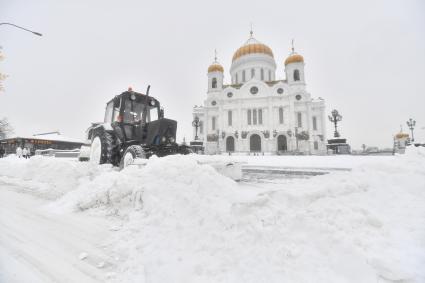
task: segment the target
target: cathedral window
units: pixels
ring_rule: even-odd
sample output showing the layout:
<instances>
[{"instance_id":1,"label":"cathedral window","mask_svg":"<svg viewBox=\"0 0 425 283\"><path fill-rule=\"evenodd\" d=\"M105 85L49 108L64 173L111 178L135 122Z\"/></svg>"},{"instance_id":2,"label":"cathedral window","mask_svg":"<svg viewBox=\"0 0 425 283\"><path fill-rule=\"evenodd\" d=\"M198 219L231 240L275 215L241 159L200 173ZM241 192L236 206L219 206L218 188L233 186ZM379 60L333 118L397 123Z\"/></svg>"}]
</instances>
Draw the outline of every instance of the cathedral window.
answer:
<instances>
[{"instance_id":1,"label":"cathedral window","mask_svg":"<svg viewBox=\"0 0 425 283\"><path fill-rule=\"evenodd\" d=\"M297 114L297 123L298 127L302 127L302 114L303 113L299 112Z\"/></svg>"},{"instance_id":2,"label":"cathedral window","mask_svg":"<svg viewBox=\"0 0 425 283\"><path fill-rule=\"evenodd\" d=\"M251 70L251 78L254 78L255 76L255 70L253 67Z\"/></svg>"},{"instance_id":3,"label":"cathedral window","mask_svg":"<svg viewBox=\"0 0 425 283\"><path fill-rule=\"evenodd\" d=\"M279 110L279 123L282 124L284 123L283 108L284 107L280 107Z\"/></svg>"},{"instance_id":4,"label":"cathedral window","mask_svg":"<svg viewBox=\"0 0 425 283\"><path fill-rule=\"evenodd\" d=\"M313 130L317 130L317 119L314 115L313 120Z\"/></svg>"},{"instance_id":5,"label":"cathedral window","mask_svg":"<svg viewBox=\"0 0 425 283\"><path fill-rule=\"evenodd\" d=\"M261 69L261 80L264 81L264 69Z\"/></svg>"},{"instance_id":6,"label":"cathedral window","mask_svg":"<svg viewBox=\"0 0 425 283\"><path fill-rule=\"evenodd\" d=\"M254 86L250 88L251 95L252 94L254 95L257 94L259 90L258 91L258 87Z\"/></svg>"},{"instance_id":7,"label":"cathedral window","mask_svg":"<svg viewBox=\"0 0 425 283\"><path fill-rule=\"evenodd\" d=\"M258 122L260 125L263 124L262 119L262 109L258 109Z\"/></svg>"},{"instance_id":8,"label":"cathedral window","mask_svg":"<svg viewBox=\"0 0 425 283\"><path fill-rule=\"evenodd\" d=\"M268 73L268 81L271 81L271 70L269 70Z\"/></svg>"},{"instance_id":9,"label":"cathedral window","mask_svg":"<svg viewBox=\"0 0 425 283\"><path fill-rule=\"evenodd\" d=\"M216 117L212 117L212 130L215 130L216 126Z\"/></svg>"},{"instance_id":10,"label":"cathedral window","mask_svg":"<svg viewBox=\"0 0 425 283\"><path fill-rule=\"evenodd\" d=\"M247 119L248 125L251 125L251 112L250 108L247 112Z\"/></svg>"},{"instance_id":11,"label":"cathedral window","mask_svg":"<svg viewBox=\"0 0 425 283\"><path fill-rule=\"evenodd\" d=\"M228 126L232 126L232 112L230 109L228 112Z\"/></svg>"},{"instance_id":12,"label":"cathedral window","mask_svg":"<svg viewBox=\"0 0 425 283\"><path fill-rule=\"evenodd\" d=\"M300 81L300 74L298 69L295 69L294 72L294 81Z\"/></svg>"},{"instance_id":13,"label":"cathedral window","mask_svg":"<svg viewBox=\"0 0 425 283\"><path fill-rule=\"evenodd\" d=\"M242 82L245 82L246 79L245 74L245 70L243 70L242 73Z\"/></svg>"},{"instance_id":14,"label":"cathedral window","mask_svg":"<svg viewBox=\"0 0 425 283\"><path fill-rule=\"evenodd\" d=\"M217 88L217 80L218 79L214 78L212 80L212 88Z\"/></svg>"},{"instance_id":15,"label":"cathedral window","mask_svg":"<svg viewBox=\"0 0 425 283\"><path fill-rule=\"evenodd\" d=\"M256 125L257 123L257 111L255 108L253 111L253 125Z\"/></svg>"}]
</instances>

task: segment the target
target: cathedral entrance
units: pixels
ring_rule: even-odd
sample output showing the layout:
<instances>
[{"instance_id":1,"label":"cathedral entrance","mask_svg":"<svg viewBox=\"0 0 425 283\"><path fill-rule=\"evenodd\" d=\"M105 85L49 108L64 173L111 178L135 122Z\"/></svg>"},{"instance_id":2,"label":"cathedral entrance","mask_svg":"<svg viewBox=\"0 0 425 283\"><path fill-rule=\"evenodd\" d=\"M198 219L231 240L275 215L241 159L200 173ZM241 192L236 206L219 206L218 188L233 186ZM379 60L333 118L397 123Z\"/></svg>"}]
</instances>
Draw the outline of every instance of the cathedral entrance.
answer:
<instances>
[{"instance_id":1,"label":"cathedral entrance","mask_svg":"<svg viewBox=\"0 0 425 283\"><path fill-rule=\"evenodd\" d=\"M228 136L230 137L227 137L226 142L226 151L229 152L233 152L235 151L235 147L234 142L235 144L234 138L232 136Z\"/></svg>"},{"instance_id":2,"label":"cathedral entrance","mask_svg":"<svg viewBox=\"0 0 425 283\"><path fill-rule=\"evenodd\" d=\"M287 139L285 135L279 135L277 139L277 151L287 151L288 147L287 149Z\"/></svg>"},{"instance_id":3,"label":"cathedral entrance","mask_svg":"<svg viewBox=\"0 0 425 283\"><path fill-rule=\"evenodd\" d=\"M260 152L261 150L261 139L259 135L257 134L252 134L250 138L250 151L253 152Z\"/></svg>"}]
</instances>

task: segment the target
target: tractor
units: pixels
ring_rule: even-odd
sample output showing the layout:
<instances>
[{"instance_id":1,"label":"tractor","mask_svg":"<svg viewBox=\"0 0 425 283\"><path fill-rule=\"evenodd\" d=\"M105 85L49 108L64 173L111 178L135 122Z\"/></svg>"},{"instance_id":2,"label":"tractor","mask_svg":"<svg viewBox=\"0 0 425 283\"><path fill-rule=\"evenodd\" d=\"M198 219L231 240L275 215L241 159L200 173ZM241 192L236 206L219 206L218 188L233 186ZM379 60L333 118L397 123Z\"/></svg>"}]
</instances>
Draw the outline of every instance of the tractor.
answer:
<instances>
[{"instance_id":1,"label":"tractor","mask_svg":"<svg viewBox=\"0 0 425 283\"><path fill-rule=\"evenodd\" d=\"M164 118L164 111L161 107L159 101L149 95L150 86L149 85L145 94L135 92L131 88L110 100L107 104L103 123L92 123L92 126L86 131L88 143L91 143L90 149L86 148L87 156L91 162L98 164L110 164L123 168L134 163L134 160L139 158L146 159L153 155L160 157L172 154L187 154L191 152L190 148L185 145L177 145L176 138L177 121Z\"/></svg>"}]
</instances>

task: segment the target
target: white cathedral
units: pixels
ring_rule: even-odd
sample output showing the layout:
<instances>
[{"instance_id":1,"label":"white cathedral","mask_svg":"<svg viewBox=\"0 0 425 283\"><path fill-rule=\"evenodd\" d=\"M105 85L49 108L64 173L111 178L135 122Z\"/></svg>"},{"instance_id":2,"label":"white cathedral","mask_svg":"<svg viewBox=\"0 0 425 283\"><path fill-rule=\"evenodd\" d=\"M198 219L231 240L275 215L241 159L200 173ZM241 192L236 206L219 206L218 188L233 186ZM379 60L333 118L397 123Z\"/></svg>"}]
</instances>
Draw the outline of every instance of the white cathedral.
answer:
<instances>
[{"instance_id":1,"label":"white cathedral","mask_svg":"<svg viewBox=\"0 0 425 283\"><path fill-rule=\"evenodd\" d=\"M234 53L230 70L231 84L224 85L224 69L215 59L208 69L208 89L206 98L203 106L195 106L193 110L193 118L199 119L199 127L194 129L193 138L203 142L204 149L206 154L213 154L225 152L254 152L258 154L294 154L298 153L311 154L319 154L326 153L325 104L323 98L314 99L306 89L304 70L304 57L295 52L293 46L290 56L284 60L286 79L276 79L276 64L272 50L266 45L253 38L251 30L251 37Z\"/></svg>"}]
</instances>

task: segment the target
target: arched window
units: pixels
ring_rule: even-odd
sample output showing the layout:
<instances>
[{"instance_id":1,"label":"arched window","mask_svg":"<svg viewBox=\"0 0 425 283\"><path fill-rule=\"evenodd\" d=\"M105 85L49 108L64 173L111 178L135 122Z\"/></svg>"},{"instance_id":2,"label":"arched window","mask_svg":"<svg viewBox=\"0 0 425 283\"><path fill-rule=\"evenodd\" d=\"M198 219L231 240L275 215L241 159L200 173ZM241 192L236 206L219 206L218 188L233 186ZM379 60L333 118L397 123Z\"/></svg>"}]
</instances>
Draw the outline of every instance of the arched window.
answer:
<instances>
[{"instance_id":1,"label":"arched window","mask_svg":"<svg viewBox=\"0 0 425 283\"><path fill-rule=\"evenodd\" d=\"M294 81L299 81L300 79L300 74L298 69L295 69L294 72Z\"/></svg>"},{"instance_id":2,"label":"arched window","mask_svg":"<svg viewBox=\"0 0 425 283\"><path fill-rule=\"evenodd\" d=\"M261 69L261 80L264 81L264 69Z\"/></svg>"},{"instance_id":3,"label":"arched window","mask_svg":"<svg viewBox=\"0 0 425 283\"><path fill-rule=\"evenodd\" d=\"M317 130L317 120L316 116L313 116L313 130Z\"/></svg>"},{"instance_id":4,"label":"arched window","mask_svg":"<svg viewBox=\"0 0 425 283\"><path fill-rule=\"evenodd\" d=\"M235 83L238 84L239 83L238 80L238 73L236 73L235 78L236 76L236 80Z\"/></svg>"},{"instance_id":5,"label":"arched window","mask_svg":"<svg viewBox=\"0 0 425 283\"><path fill-rule=\"evenodd\" d=\"M285 123L284 122L283 107L280 107L279 110L279 123L281 124Z\"/></svg>"},{"instance_id":6,"label":"arched window","mask_svg":"<svg viewBox=\"0 0 425 283\"><path fill-rule=\"evenodd\" d=\"M255 76L255 70L253 67L251 70L251 78L254 78Z\"/></svg>"},{"instance_id":7,"label":"arched window","mask_svg":"<svg viewBox=\"0 0 425 283\"><path fill-rule=\"evenodd\" d=\"M319 148L319 146L317 141L314 141L314 150L318 150Z\"/></svg>"},{"instance_id":8,"label":"arched window","mask_svg":"<svg viewBox=\"0 0 425 283\"><path fill-rule=\"evenodd\" d=\"M214 78L212 80L212 88L217 88L217 80L218 79Z\"/></svg>"},{"instance_id":9,"label":"arched window","mask_svg":"<svg viewBox=\"0 0 425 283\"><path fill-rule=\"evenodd\" d=\"M268 73L268 81L269 81L273 80L271 78L271 70L269 70Z\"/></svg>"},{"instance_id":10,"label":"arched window","mask_svg":"<svg viewBox=\"0 0 425 283\"><path fill-rule=\"evenodd\" d=\"M262 109L258 109L258 123L261 125L263 123L262 118Z\"/></svg>"},{"instance_id":11,"label":"arched window","mask_svg":"<svg viewBox=\"0 0 425 283\"><path fill-rule=\"evenodd\" d=\"M245 70L243 70L242 75L242 82L245 82L246 78L245 74Z\"/></svg>"}]
</instances>

